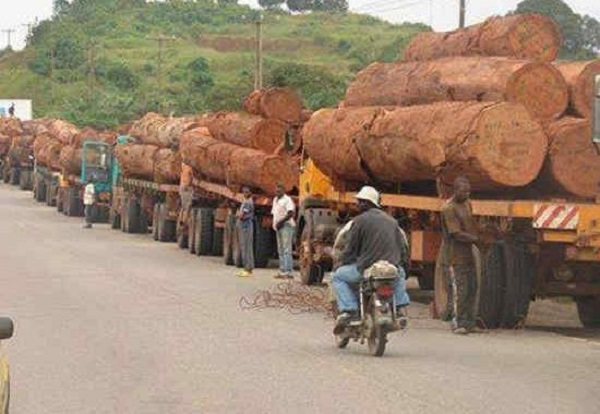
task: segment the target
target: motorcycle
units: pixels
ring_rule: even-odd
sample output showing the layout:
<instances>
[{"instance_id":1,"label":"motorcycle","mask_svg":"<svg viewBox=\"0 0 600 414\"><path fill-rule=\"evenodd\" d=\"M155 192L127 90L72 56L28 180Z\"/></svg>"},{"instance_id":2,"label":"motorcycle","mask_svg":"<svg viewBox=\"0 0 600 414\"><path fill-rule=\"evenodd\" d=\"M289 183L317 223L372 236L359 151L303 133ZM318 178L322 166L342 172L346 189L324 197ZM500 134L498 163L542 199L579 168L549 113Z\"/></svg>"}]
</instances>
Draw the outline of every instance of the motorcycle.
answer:
<instances>
[{"instance_id":1,"label":"motorcycle","mask_svg":"<svg viewBox=\"0 0 600 414\"><path fill-rule=\"evenodd\" d=\"M334 333L337 348L345 349L351 340L358 341L362 344L367 342L369 353L374 356L380 356L384 354L387 341L387 334L405 328L406 320L397 314L394 296L395 285L398 277L398 269L387 261L379 261L366 270L360 283L355 286L359 299L359 309L360 319L348 323L341 332Z\"/></svg>"}]
</instances>

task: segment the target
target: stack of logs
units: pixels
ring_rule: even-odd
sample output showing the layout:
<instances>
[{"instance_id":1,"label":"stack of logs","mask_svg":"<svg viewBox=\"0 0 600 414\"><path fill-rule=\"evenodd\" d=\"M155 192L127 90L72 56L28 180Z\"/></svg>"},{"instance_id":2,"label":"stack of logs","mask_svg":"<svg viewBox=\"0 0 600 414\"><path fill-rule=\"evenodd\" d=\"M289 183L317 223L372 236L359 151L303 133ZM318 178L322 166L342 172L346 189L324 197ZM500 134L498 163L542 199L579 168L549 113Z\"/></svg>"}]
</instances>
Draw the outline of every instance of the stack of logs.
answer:
<instances>
[{"instance_id":1,"label":"stack of logs","mask_svg":"<svg viewBox=\"0 0 600 414\"><path fill-rule=\"evenodd\" d=\"M179 142L182 132L195 122L195 118L187 117L177 118L167 117L154 113L148 113L141 119L133 123L128 133L136 141L128 144L117 145L115 151L124 175L128 177L154 181L161 184L174 184L179 182L182 162L179 150Z\"/></svg>"},{"instance_id":2,"label":"stack of logs","mask_svg":"<svg viewBox=\"0 0 600 414\"><path fill-rule=\"evenodd\" d=\"M194 126L182 135L181 148L184 163L192 168L195 176L222 183L237 189L242 185L247 185L263 193L271 195L275 194L277 184L281 183L287 192L298 186L299 172L297 155L303 142L300 134L303 117L301 98L293 90L286 88L271 88L252 92L244 101L245 113L219 113L206 115Z\"/></svg>"},{"instance_id":3,"label":"stack of logs","mask_svg":"<svg viewBox=\"0 0 600 414\"><path fill-rule=\"evenodd\" d=\"M324 109L314 114L303 130L305 150L317 166L337 183L391 183L395 184L427 181L448 184L458 175L467 175L475 190L484 192L510 188L521 188L538 182L547 194L567 193L580 198L592 198L600 192L600 158L591 140L591 108L594 76L600 73L600 61L584 62L553 62L560 47L560 36L555 22L541 15L517 15L490 19L483 23L449 33L425 33L417 36L406 49L403 62L373 64L358 74L338 109Z\"/></svg>"},{"instance_id":4,"label":"stack of logs","mask_svg":"<svg viewBox=\"0 0 600 414\"><path fill-rule=\"evenodd\" d=\"M0 157L4 158L7 156L13 147L13 141L17 138L23 135L23 125L19 119L15 118L0 118ZM11 152L17 151L16 149Z\"/></svg>"},{"instance_id":5,"label":"stack of logs","mask_svg":"<svg viewBox=\"0 0 600 414\"><path fill-rule=\"evenodd\" d=\"M295 157L300 151L301 141L299 133L303 115L301 100L295 92L286 88L272 88L254 92L243 102L247 112L228 112L210 113L195 117L167 118L151 112L133 124L129 132L136 142L117 146L115 150L125 177L152 180L159 183L179 184L182 168L182 162L193 170L194 176L227 185L238 190L241 185L248 185L266 194L274 194L277 181L281 182L289 191L298 185L298 164Z\"/></svg>"}]
</instances>

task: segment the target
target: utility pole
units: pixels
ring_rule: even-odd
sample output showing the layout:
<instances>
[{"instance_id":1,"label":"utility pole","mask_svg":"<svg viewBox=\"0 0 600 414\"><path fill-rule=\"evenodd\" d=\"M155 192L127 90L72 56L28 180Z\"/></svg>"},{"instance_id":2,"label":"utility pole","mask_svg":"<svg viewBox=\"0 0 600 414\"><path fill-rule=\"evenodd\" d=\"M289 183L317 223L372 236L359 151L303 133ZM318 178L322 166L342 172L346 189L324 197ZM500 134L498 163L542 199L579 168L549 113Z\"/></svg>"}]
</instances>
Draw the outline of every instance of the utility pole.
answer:
<instances>
[{"instance_id":1,"label":"utility pole","mask_svg":"<svg viewBox=\"0 0 600 414\"><path fill-rule=\"evenodd\" d=\"M262 89L263 84L262 47L263 49L262 32L262 13L256 22L256 40L255 38L256 45L255 80L254 87L256 91Z\"/></svg>"},{"instance_id":2,"label":"utility pole","mask_svg":"<svg viewBox=\"0 0 600 414\"><path fill-rule=\"evenodd\" d=\"M94 43L90 43L88 51L88 64L89 68L88 75L88 82L89 98L90 102L93 102L95 90L95 68L96 46Z\"/></svg>"},{"instance_id":3,"label":"utility pole","mask_svg":"<svg viewBox=\"0 0 600 414\"><path fill-rule=\"evenodd\" d=\"M3 29L2 32L7 34L7 48L12 49L11 40L11 34L15 32L15 29Z\"/></svg>"},{"instance_id":4,"label":"utility pole","mask_svg":"<svg viewBox=\"0 0 600 414\"><path fill-rule=\"evenodd\" d=\"M465 26L466 5L466 0L458 0L460 1L459 12L459 28L464 28Z\"/></svg>"},{"instance_id":5,"label":"utility pole","mask_svg":"<svg viewBox=\"0 0 600 414\"><path fill-rule=\"evenodd\" d=\"M161 34L156 37L152 37L149 39L157 41L158 52L157 57L157 77L159 94L161 98L161 103L162 105L163 87L162 67L163 61L163 50L166 42L170 41L174 41L176 39L173 37L168 37Z\"/></svg>"},{"instance_id":6,"label":"utility pole","mask_svg":"<svg viewBox=\"0 0 600 414\"><path fill-rule=\"evenodd\" d=\"M52 47L49 52L50 56L49 55L50 61L50 69L49 74L50 82L51 100L51 104L53 107L54 103L54 70L55 64L54 49L54 45L52 45Z\"/></svg>"}]
</instances>

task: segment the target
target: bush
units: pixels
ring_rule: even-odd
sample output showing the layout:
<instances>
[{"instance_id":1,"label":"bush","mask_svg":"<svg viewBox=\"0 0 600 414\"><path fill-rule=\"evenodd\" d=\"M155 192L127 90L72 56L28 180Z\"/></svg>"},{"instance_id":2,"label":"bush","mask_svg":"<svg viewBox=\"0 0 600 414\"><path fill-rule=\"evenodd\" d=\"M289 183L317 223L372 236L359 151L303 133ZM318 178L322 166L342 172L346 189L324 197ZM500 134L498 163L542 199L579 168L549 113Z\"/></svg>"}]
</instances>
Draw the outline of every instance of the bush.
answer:
<instances>
[{"instance_id":1,"label":"bush","mask_svg":"<svg viewBox=\"0 0 600 414\"><path fill-rule=\"evenodd\" d=\"M131 69L126 63L122 62L114 62L109 64L105 75L106 80L116 87L122 90L132 90L136 88L139 84L139 78Z\"/></svg>"}]
</instances>

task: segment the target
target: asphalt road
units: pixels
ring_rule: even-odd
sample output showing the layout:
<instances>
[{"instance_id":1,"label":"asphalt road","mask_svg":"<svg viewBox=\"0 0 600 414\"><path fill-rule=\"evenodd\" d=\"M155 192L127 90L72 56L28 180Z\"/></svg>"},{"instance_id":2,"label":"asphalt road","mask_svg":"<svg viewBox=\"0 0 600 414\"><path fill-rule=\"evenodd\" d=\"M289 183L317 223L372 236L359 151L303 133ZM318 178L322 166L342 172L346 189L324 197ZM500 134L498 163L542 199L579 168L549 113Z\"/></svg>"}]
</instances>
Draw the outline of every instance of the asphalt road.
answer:
<instances>
[{"instance_id":1,"label":"asphalt road","mask_svg":"<svg viewBox=\"0 0 600 414\"><path fill-rule=\"evenodd\" d=\"M101 225L90 231L82 229L82 221L57 214L55 210L35 203L29 194L4 185L0 187L0 313L11 315L16 320L16 337L3 345L12 363L12 414L66 413L349 413L360 412L385 413L593 413L600 407L600 345L597 332L585 333L570 321L565 325L568 336L541 325L552 326L564 309L569 320L572 308L557 303L544 321L544 311L534 307L536 327L518 331L503 331L460 337L452 335L442 322L427 320L427 305L415 303L410 313L415 317L408 332L393 335L384 358L369 357L365 347L352 342L347 350L335 349L330 333L332 324L323 314L292 314L284 310L241 311L238 298L275 285L271 271L260 271L251 279L239 279L216 258L198 258L178 250L174 244L157 244L148 236L125 235Z\"/></svg>"}]
</instances>

